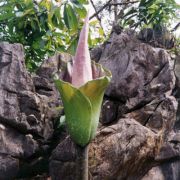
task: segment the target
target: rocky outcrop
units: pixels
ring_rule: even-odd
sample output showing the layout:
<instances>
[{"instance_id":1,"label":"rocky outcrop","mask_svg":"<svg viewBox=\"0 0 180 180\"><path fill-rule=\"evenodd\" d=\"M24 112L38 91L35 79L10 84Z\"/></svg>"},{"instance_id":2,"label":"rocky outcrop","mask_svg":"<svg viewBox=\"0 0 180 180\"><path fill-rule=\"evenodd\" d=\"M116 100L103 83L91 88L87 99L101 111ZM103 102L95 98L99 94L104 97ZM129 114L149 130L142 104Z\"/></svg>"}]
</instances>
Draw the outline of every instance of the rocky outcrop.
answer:
<instances>
[{"instance_id":1,"label":"rocky outcrop","mask_svg":"<svg viewBox=\"0 0 180 180\"><path fill-rule=\"evenodd\" d=\"M144 180L168 179L177 180L180 176L178 171L180 159L179 123L176 122L177 100L179 96L178 89L176 89L176 98L172 95L175 85L175 78L173 66L173 62L167 52L160 48L154 48L137 40L133 34L123 33L117 34L113 32L110 39L102 46L97 49L92 51L92 58L112 71L113 79L105 94L98 132L96 137L89 147L89 163L90 179L99 180L99 179ZM1 80L0 92L1 94L0 105L0 179L9 179L30 177L47 172L49 167L49 174L53 180L68 180L76 178L76 163L78 156L78 151L77 147L71 140L67 134L64 124L57 121L61 113L63 116L62 104L53 82L53 77L54 73L58 73L60 77L66 76L66 62L72 60L70 56L66 54L56 55L44 62L35 75L30 75L26 70L24 64L24 57L22 45L14 44L0 43L0 76Z\"/></svg>"},{"instance_id":2,"label":"rocky outcrop","mask_svg":"<svg viewBox=\"0 0 180 180\"><path fill-rule=\"evenodd\" d=\"M44 160L44 155L49 147L49 139L51 139L54 131L53 126L53 119L56 117L48 104L50 97L39 94L36 91L37 85L33 82L32 78L25 68L24 59L24 53L22 45L18 44L1 43L0 46L0 97L1 95L0 102L0 179L12 179L17 176L22 177L26 170L29 176L37 173L33 172L37 164ZM52 88L48 86L48 92ZM53 102L58 104L57 99ZM27 171L31 168L31 173Z\"/></svg>"},{"instance_id":3,"label":"rocky outcrop","mask_svg":"<svg viewBox=\"0 0 180 180\"><path fill-rule=\"evenodd\" d=\"M159 137L147 128L145 128L133 119L127 118L122 118L115 124L102 129L97 136L97 137L90 147L90 171L95 179L138 179L143 172L142 170L148 168L148 162L153 159L154 154L158 152L160 141Z\"/></svg>"},{"instance_id":4,"label":"rocky outcrop","mask_svg":"<svg viewBox=\"0 0 180 180\"><path fill-rule=\"evenodd\" d=\"M171 178L178 177L177 173L179 153L180 152L175 145L175 141L169 139L178 135L173 129L176 119L177 102L172 93L175 86L175 77L173 67L173 62L167 52L160 48L154 48L147 44L142 43L133 36L126 33L117 34L113 33L107 43L92 52L92 58L97 60L101 64L111 70L113 77L111 83L106 92L104 102L102 107L101 124L95 140L90 144L89 155L89 162L90 178L95 180L104 179L137 180L145 178L151 178L151 167L156 166L156 170L162 168L168 168L174 172ZM52 154L50 162L50 173L53 179L68 179L70 177L66 170L69 172L74 172L76 159L76 153L73 154L74 159L67 159L60 155L70 153L65 145L69 140L65 139L62 143L59 144ZM167 172L160 176L166 178L170 176ZM172 165L176 162L176 166ZM154 175L154 179L158 176Z\"/></svg>"}]
</instances>

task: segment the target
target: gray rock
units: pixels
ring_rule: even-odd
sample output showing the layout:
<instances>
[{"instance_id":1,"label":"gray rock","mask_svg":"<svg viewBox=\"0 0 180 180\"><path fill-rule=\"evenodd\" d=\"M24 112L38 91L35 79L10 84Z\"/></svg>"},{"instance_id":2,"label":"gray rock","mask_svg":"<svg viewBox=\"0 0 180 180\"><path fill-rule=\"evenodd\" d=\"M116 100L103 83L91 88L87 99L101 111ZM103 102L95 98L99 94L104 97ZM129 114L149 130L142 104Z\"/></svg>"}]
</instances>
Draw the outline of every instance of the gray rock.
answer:
<instances>
[{"instance_id":1,"label":"gray rock","mask_svg":"<svg viewBox=\"0 0 180 180\"><path fill-rule=\"evenodd\" d=\"M166 92L171 93L175 83L175 79L173 69L169 63L170 57L166 51L162 49L158 48L154 48L149 45L139 42L136 38L123 33L120 36L114 33L110 40L109 39L110 43L106 44L102 54L99 62L110 70L111 70L113 78L109 87L106 92L107 96L115 99L119 99L120 101L125 102L128 109L133 109L140 106L143 106L151 101L158 96L159 97L163 97Z\"/></svg>"},{"instance_id":2,"label":"gray rock","mask_svg":"<svg viewBox=\"0 0 180 180\"><path fill-rule=\"evenodd\" d=\"M96 139L90 144L89 151L89 168L90 174L95 180L102 179L134 179L139 178L148 167L149 160L154 158L155 155L158 154L158 149L160 138L158 135L142 125L133 119L120 119L116 124L107 127L103 127L98 131ZM53 179L57 180L61 179L66 180L72 179L72 177L76 177L77 159L77 149L73 142L68 137L59 144L53 152L51 157L50 164L50 174Z\"/></svg>"},{"instance_id":3,"label":"gray rock","mask_svg":"<svg viewBox=\"0 0 180 180\"><path fill-rule=\"evenodd\" d=\"M174 71L175 71L176 79L176 85L173 93L175 96L178 102L178 106L176 116L176 120L174 124L173 129L168 135L165 142L162 147L159 154L155 157L156 162L160 165L154 167L148 171L148 173L141 179L144 180L179 180L180 178L180 170L179 172L180 166L180 117L179 113L180 111L179 103L180 93L180 87L179 80L180 76L179 71L180 67L179 64L180 56L177 56L175 60ZM165 111L164 112L162 108L161 110L163 113L161 113L168 117L167 113L171 111L167 111L165 115ZM166 122L170 122L171 120L169 117L166 121ZM168 108L171 109L172 106Z\"/></svg>"},{"instance_id":4,"label":"gray rock","mask_svg":"<svg viewBox=\"0 0 180 180\"><path fill-rule=\"evenodd\" d=\"M102 128L98 133L96 138L93 142L90 147L89 156L89 160L90 172L92 173L93 179L127 179L125 180L134 179L138 179L142 174L148 166L149 159L153 160L154 155L158 153L159 136L137 122L133 119L120 119L117 124L107 127Z\"/></svg>"},{"instance_id":5,"label":"gray rock","mask_svg":"<svg viewBox=\"0 0 180 180\"><path fill-rule=\"evenodd\" d=\"M179 156L180 152L179 133L178 123L175 123L176 117L177 103L176 99L172 96L172 91L175 85L175 78L171 61L169 54L165 50L158 48L154 48L137 40L136 38L125 33L118 34L112 33L110 39L101 48L99 58L99 62L112 71L113 77L112 81L106 92L106 97L102 107L101 122L103 125L99 127L96 138L90 145L89 154L89 167L90 173L93 179L115 179L138 180L144 178L150 178L155 180L157 176L171 178L175 180L179 178ZM39 168L40 164L44 166L48 166L48 159L50 155L50 148L54 149L51 154L49 170L52 179L60 179L67 180L74 179L76 175L78 153L78 149L74 143L68 138L66 132L60 132L58 136L53 136L54 131L53 127L55 120L62 111L60 111L62 104L53 82L53 76L55 72L62 78L67 76L64 70L67 61L72 61L72 57L66 54L57 55L45 61L37 72L33 77L26 71L24 64L24 57L22 45L17 44L0 43L0 96L0 179L13 179L17 177L21 178L42 173L48 169ZM53 140L51 148L49 142L53 137L60 143L56 146L56 142ZM34 174L29 174L31 169ZM24 173L23 177L20 173Z\"/></svg>"},{"instance_id":6,"label":"gray rock","mask_svg":"<svg viewBox=\"0 0 180 180\"><path fill-rule=\"evenodd\" d=\"M0 94L2 98L0 100L0 122L16 129L24 133L32 132L38 136L46 137L44 136L51 136L50 134L48 135L45 133L46 129L45 126L44 121L46 117L44 117L46 112L48 108L43 99L37 94L36 94L34 85L32 79L30 75L25 68L24 59L24 54L22 46L19 44L8 44L2 43L0 46L0 50L1 54L0 58L0 62L2 68L0 72L1 81L0 84ZM39 122L33 125L28 123L27 117L34 115ZM50 120L47 128L52 129L52 123Z\"/></svg>"},{"instance_id":7,"label":"gray rock","mask_svg":"<svg viewBox=\"0 0 180 180\"><path fill-rule=\"evenodd\" d=\"M1 144L0 145L0 153L3 154L11 155L12 157L21 158L27 158L32 156L38 150L38 146L37 142L33 139L33 136L29 134L25 135L20 133L14 129L13 128L5 127L4 125L0 124L1 128L0 133Z\"/></svg>"},{"instance_id":8,"label":"gray rock","mask_svg":"<svg viewBox=\"0 0 180 180\"><path fill-rule=\"evenodd\" d=\"M50 170L51 178L54 180L61 180L59 179L68 180L74 180L76 176L76 162L77 156L76 147L74 143L72 142L70 138L66 138L65 140L58 145L52 153L50 163Z\"/></svg>"},{"instance_id":9,"label":"gray rock","mask_svg":"<svg viewBox=\"0 0 180 180\"><path fill-rule=\"evenodd\" d=\"M180 163L179 161L175 161L171 163L164 163L160 166L153 167L152 169L148 171L148 173L140 180L179 180L180 178L180 170L179 172L180 167Z\"/></svg>"},{"instance_id":10,"label":"gray rock","mask_svg":"<svg viewBox=\"0 0 180 180\"><path fill-rule=\"evenodd\" d=\"M170 96L169 97L165 97L161 99L158 99L158 98L152 101L148 104L141 108L133 111L128 114L126 114L126 117L134 118L135 120L139 122L143 125L147 127L153 131L157 133L160 131L164 131L164 135L168 134L173 128L176 117L177 103L174 97Z\"/></svg>"},{"instance_id":11,"label":"gray rock","mask_svg":"<svg viewBox=\"0 0 180 180\"><path fill-rule=\"evenodd\" d=\"M95 140L90 144L89 157L89 167L93 180L106 179L111 180L115 179L124 180L137 180L142 179L145 174L154 166L163 162L169 163L169 167L173 167L171 163L179 156L179 146L176 144L178 137L170 140L169 137L173 130L176 118L177 100L171 95L175 85L175 78L171 58L165 50L159 48L155 48L136 39L133 35L129 35L125 33L117 34L113 32L110 38L104 45L99 62L107 68L111 70L113 77L110 85L105 94L105 99L102 107L101 120L102 126L100 126ZM56 148L51 156L50 171L52 178L62 177L68 180L67 169L73 172L75 160L63 160L58 158L65 154L71 156L73 151L68 150L61 142ZM173 172L177 172L176 168Z\"/></svg>"},{"instance_id":12,"label":"gray rock","mask_svg":"<svg viewBox=\"0 0 180 180\"><path fill-rule=\"evenodd\" d=\"M39 158L43 154L42 150L44 145L49 144L48 139L52 138L53 130L53 120L57 117L57 113L54 113L51 107L55 107L58 103L50 106L48 103L52 97L47 96L37 93L34 83L31 76L27 71L25 67L24 60L24 53L22 45L18 44L0 43L0 97L1 95L0 102L0 179L14 179L19 173L23 167L25 162L28 161L29 163L29 171L35 165L30 161L34 161ZM50 89L46 89L47 92Z\"/></svg>"},{"instance_id":13,"label":"gray rock","mask_svg":"<svg viewBox=\"0 0 180 180\"><path fill-rule=\"evenodd\" d=\"M108 100L104 100L102 107L101 118L100 117L101 121L101 122L103 125L111 123L115 121L116 119L117 121L118 110L119 104L114 102L115 101Z\"/></svg>"},{"instance_id":14,"label":"gray rock","mask_svg":"<svg viewBox=\"0 0 180 180\"><path fill-rule=\"evenodd\" d=\"M174 69L176 77L176 86L174 92L174 94L178 101L178 109L176 114L177 116L176 122L174 127L175 131L176 131L180 130L180 102L179 104L180 100L180 55L178 55L175 59L175 64Z\"/></svg>"},{"instance_id":15,"label":"gray rock","mask_svg":"<svg viewBox=\"0 0 180 180\"><path fill-rule=\"evenodd\" d=\"M19 169L18 170L19 162L17 159L10 156L6 154L2 154L0 153L0 179L5 180L10 180L14 178L17 174Z\"/></svg>"},{"instance_id":16,"label":"gray rock","mask_svg":"<svg viewBox=\"0 0 180 180\"><path fill-rule=\"evenodd\" d=\"M91 60L95 60L93 61L98 62L100 59L102 54L103 48L104 47L101 46L97 47L91 50L90 52Z\"/></svg>"}]
</instances>

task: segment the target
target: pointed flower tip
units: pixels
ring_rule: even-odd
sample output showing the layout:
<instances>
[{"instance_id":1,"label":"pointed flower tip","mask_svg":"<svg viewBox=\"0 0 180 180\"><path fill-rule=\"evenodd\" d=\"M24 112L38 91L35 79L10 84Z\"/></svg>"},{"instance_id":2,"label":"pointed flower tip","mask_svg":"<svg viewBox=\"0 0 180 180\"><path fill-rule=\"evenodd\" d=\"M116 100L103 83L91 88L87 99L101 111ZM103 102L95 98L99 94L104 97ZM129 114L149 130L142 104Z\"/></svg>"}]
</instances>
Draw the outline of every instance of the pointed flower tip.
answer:
<instances>
[{"instance_id":1,"label":"pointed flower tip","mask_svg":"<svg viewBox=\"0 0 180 180\"><path fill-rule=\"evenodd\" d=\"M89 10L87 10L87 13L85 19L85 23L83 24L88 24L89 26Z\"/></svg>"},{"instance_id":2,"label":"pointed flower tip","mask_svg":"<svg viewBox=\"0 0 180 180\"><path fill-rule=\"evenodd\" d=\"M88 42L89 24L89 12L88 10L83 27L81 31L77 48L76 53L74 59L72 73L72 83L75 87L79 87L86 83L87 82L91 80L92 80L92 73L90 55L88 46Z\"/></svg>"}]
</instances>

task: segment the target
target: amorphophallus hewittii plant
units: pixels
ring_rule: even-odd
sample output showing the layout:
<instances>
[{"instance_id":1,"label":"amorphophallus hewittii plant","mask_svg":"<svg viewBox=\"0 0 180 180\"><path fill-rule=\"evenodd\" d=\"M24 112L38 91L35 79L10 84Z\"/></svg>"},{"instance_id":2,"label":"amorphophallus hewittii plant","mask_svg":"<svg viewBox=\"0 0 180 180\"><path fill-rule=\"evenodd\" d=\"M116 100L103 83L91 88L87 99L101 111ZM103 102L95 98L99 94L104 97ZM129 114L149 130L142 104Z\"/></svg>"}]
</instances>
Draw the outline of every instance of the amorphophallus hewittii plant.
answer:
<instances>
[{"instance_id":1,"label":"amorphophallus hewittii plant","mask_svg":"<svg viewBox=\"0 0 180 180\"><path fill-rule=\"evenodd\" d=\"M60 93L63 102L66 120L67 127L71 137L75 143L82 147L86 146L95 135L99 120L100 111L103 98L104 92L111 79L111 73L100 65L90 60L90 55L88 47L88 38L89 22L89 18L87 14L84 25L81 31L79 40L75 56L73 62L72 69L68 63L67 69L69 74L68 83L62 79L55 79L55 83Z\"/></svg>"}]
</instances>

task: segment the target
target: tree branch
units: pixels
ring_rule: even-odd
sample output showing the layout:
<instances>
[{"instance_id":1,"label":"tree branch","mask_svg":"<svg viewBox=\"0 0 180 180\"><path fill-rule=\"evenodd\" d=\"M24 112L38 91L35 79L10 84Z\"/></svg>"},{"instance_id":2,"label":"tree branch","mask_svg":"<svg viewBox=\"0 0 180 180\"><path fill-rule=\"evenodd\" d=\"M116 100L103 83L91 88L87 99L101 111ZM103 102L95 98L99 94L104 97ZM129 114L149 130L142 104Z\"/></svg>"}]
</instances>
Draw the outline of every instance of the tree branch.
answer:
<instances>
[{"instance_id":1,"label":"tree branch","mask_svg":"<svg viewBox=\"0 0 180 180\"><path fill-rule=\"evenodd\" d=\"M172 31L176 31L179 27L180 26L180 22L177 24L176 25L172 30Z\"/></svg>"},{"instance_id":2,"label":"tree branch","mask_svg":"<svg viewBox=\"0 0 180 180\"><path fill-rule=\"evenodd\" d=\"M90 17L90 19L94 18L96 16L108 6L113 6L124 5L138 3L139 1L126 2L122 3L110 3L114 0L110 0L104 5L96 12Z\"/></svg>"},{"instance_id":3,"label":"tree branch","mask_svg":"<svg viewBox=\"0 0 180 180\"><path fill-rule=\"evenodd\" d=\"M110 0L104 5L96 12L90 17L90 19L94 18L94 17L98 15L96 14L98 14L104 9L108 6L109 6L109 5L112 0Z\"/></svg>"},{"instance_id":4,"label":"tree branch","mask_svg":"<svg viewBox=\"0 0 180 180\"><path fill-rule=\"evenodd\" d=\"M115 6L114 9L114 18L116 23L117 19L117 16L118 12L117 14L118 9L117 8L119 7ZM115 3L113 4L117 4L117 0L112 1ZM110 5L111 5L111 4L110 3Z\"/></svg>"},{"instance_id":5,"label":"tree branch","mask_svg":"<svg viewBox=\"0 0 180 180\"><path fill-rule=\"evenodd\" d=\"M90 0L91 3L95 11L97 20L98 20L100 25L103 30L104 33L104 31L101 21L101 17L100 19L98 12L97 14L97 10L93 1L94 0ZM105 38L105 33L104 36Z\"/></svg>"},{"instance_id":6,"label":"tree branch","mask_svg":"<svg viewBox=\"0 0 180 180\"><path fill-rule=\"evenodd\" d=\"M131 1L133 2L129 2L119 3L111 3L108 5L112 6L125 5L138 3L140 1Z\"/></svg>"}]
</instances>

